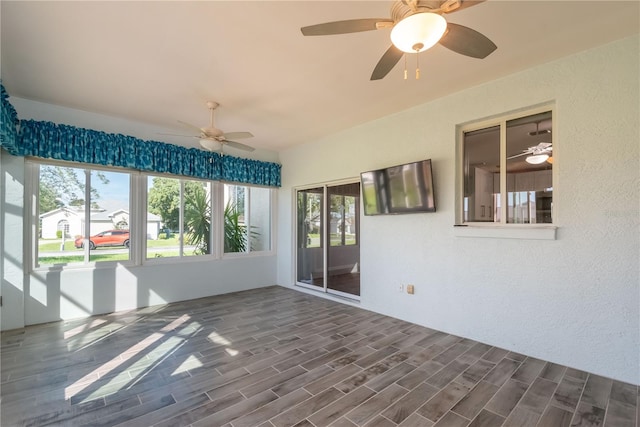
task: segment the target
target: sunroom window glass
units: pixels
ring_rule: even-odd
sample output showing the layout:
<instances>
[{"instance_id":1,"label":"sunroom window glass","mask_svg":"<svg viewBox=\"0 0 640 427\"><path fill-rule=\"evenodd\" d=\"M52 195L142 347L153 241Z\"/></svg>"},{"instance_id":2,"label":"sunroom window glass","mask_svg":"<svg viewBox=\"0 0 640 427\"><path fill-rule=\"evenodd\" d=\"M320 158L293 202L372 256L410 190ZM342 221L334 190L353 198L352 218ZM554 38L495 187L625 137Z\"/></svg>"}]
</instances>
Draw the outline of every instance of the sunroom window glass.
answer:
<instances>
[{"instance_id":1,"label":"sunroom window glass","mask_svg":"<svg viewBox=\"0 0 640 427\"><path fill-rule=\"evenodd\" d=\"M248 236L249 228L247 224L248 217L246 208L248 204L247 201L247 187L229 184L225 184L224 187L224 253L248 252L250 243Z\"/></svg>"},{"instance_id":2,"label":"sunroom window glass","mask_svg":"<svg viewBox=\"0 0 640 427\"><path fill-rule=\"evenodd\" d=\"M211 229L211 184L208 182L193 180L185 180L183 194L184 204L183 226L182 228L184 235L183 256L191 256L212 254Z\"/></svg>"},{"instance_id":3,"label":"sunroom window glass","mask_svg":"<svg viewBox=\"0 0 640 427\"><path fill-rule=\"evenodd\" d=\"M224 206L224 253L233 253L267 251L271 251L271 192L270 188L237 185L231 184L224 184L223 202Z\"/></svg>"},{"instance_id":4,"label":"sunroom window glass","mask_svg":"<svg viewBox=\"0 0 640 427\"><path fill-rule=\"evenodd\" d=\"M116 261L130 260L129 241L130 183L130 173L117 172L68 166L61 164L39 164L37 185L38 195L37 211L39 216L38 227L38 242L36 266L83 264L87 262Z\"/></svg>"},{"instance_id":5,"label":"sunroom window glass","mask_svg":"<svg viewBox=\"0 0 640 427\"><path fill-rule=\"evenodd\" d=\"M250 251L269 251L271 248L271 190L267 188L257 187L248 187L249 193L249 205Z\"/></svg>"},{"instance_id":6,"label":"sunroom window glass","mask_svg":"<svg viewBox=\"0 0 640 427\"><path fill-rule=\"evenodd\" d=\"M159 221L159 233L147 233L146 258L158 258L179 257L181 249L180 228L180 212L181 208L180 195L180 180L161 176L147 176L147 225L148 227L151 219Z\"/></svg>"},{"instance_id":7,"label":"sunroom window glass","mask_svg":"<svg viewBox=\"0 0 640 427\"><path fill-rule=\"evenodd\" d=\"M464 162L463 166L464 180L463 222L500 222L499 207L500 183L500 125L487 128L464 133L463 149L464 153Z\"/></svg>"},{"instance_id":8,"label":"sunroom window glass","mask_svg":"<svg viewBox=\"0 0 640 427\"><path fill-rule=\"evenodd\" d=\"M98 170L91 170L90 175L91 186L89 208L90 213L89 258L90 262L107 261L121 261L130 259L130 231L129 227L130 217L130 174Z\"/></svg>"},{"instance_id":9,"label":"sunroom window glass","mask_svg":"<svg viewBox=\"0 0 640 427\"><path fill-rule=\"evenodd\" d=\"M38 218L37 243L37 259L36 266L47 266L57 264L71 264L84 263L84 255L82 237L84 233L84 201L86 180L84 169L64 166L40 164L38 168L38 183L37 212Z\"/></svg>"}]
</instances>

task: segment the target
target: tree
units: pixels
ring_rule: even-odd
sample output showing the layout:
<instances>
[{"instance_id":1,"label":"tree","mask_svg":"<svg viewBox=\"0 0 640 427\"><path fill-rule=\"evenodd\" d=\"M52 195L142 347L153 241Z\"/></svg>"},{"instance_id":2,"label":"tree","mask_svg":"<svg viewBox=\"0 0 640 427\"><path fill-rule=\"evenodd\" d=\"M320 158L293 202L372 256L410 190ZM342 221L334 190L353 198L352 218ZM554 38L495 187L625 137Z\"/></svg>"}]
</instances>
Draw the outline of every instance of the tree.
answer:
<instances>
[{"instance_id":1,"label":"tree","mask_svg":"<svg viewBox=\"0 0 640 427\"><path fill-rule=\"evenodd\" d=\"M148 208L150 212L160 216L165 227L171 230L179 230L180 202L180 182L178 179L159 177L153 177L152 186L149 190L148 195ZM185 197L185 201L190 198L194 198L196 194L206 194L201 182L195 181L185 181L184 187Z\"/></svg>"},{"instance_id":2,"label":"tree","mask_svg":"<svg viewBox=\"0 0 640 427\"><path fill-rule=\"evenodd\" d=\"M153 184L148 193L148 208L150 212L160 216L164 227L174 230L179 229L179 209L180 205L179 188L179 180L159 177L154 177L152 182Z\"/></svg>"},{"instance_id":3,"label":"tree","mask_svg":"<svg viewBox=\"0 0 640 427\"><path fill-rule=\"evenodd\" d=\"M47 212L63 207L64 203L59 199L59 194L54 187L47 183L41 181L39 188L39 208L41 213Z\"/></svg>"},{"instance_id":4,"label":"tree","mask_svg":"<svg viewBox=\"0 0 640 427\"><path fill-rule=\"evenodd\" d=\"M55 209L66 206L83 206L85 202L84 198L86 185L85 183L84 170L75 168L49 165L41 165L39 177L39 209L41 213L48 212ZM99 208L97 201L100 197L99 193L96 187L92 186L90 191L91 195L91 208ZM102 171L92 171L92 179L97 179L107 185L110 182Z\"/></svg>"},{"instance_id":5,"label":"tree","mask_svg":"<svg viewBox=\"0 0 640 427\"><path fill-rule=\"evenodd\" d=\"M206 254L211 253L211 210L210 195L199 181L185 181L184 188L184 225L183 230L187 244L195 246L195 254ZM173 230L179 229L180 196L179 192L180 184L179 180L170 178L154 177L153 184L148 193L148 201L149 211L160 216L165 226ZM247 232L247 226L242 222L243 212L236 204L228 203L224 211L224 252L244 252L248 249ZM252 230L250 234L252 239L260 234Z\"/></svg>"},{"instance_id":6,"label":"tree","mask_svg":"<svg viewBox=\"0 0 640 427\"><path fill-rule=\"evenodd\" d=\"M239 208L239 204L229 201L225 207L224 214L224 249L225 253L241 252L245 252L255 245L260 236L259 232L255 231L256 227L252 226L249 229L243 219L245 212ZM244 199L241 205L244 206Z\"/></svg>"},{"instance_id":7,"label":"tree","mask_svg":"<svg viewBox=\"0 0 640 427\"><path fill-rule=\"evenodd\" d=\"M210 237L211 235L211 210L210 197L202 186L191 189L185 196L185 231L188 244L195 246L194 254L207 254L211 253Z\"/></svg>"},{"instance_id":8,"label":"tree","mask_svg":"<svg viewBox=\"0 0 640 427\"><path fill-rule=\"evenodd\" d=\"M224 212L224 253L239 252L245 252L247 249L247 229L246 225L240 222L240 217L242 216L242 212L238 209L237 205L232 203L227 203Z\"/></svg>"}]
</instances>

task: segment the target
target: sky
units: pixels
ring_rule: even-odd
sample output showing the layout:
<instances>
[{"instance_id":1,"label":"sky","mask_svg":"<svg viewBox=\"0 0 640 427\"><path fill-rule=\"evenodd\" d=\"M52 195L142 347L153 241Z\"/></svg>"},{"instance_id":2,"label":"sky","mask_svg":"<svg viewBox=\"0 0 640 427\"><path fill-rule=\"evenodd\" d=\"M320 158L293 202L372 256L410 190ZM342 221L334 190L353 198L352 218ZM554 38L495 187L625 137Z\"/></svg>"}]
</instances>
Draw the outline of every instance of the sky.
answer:
<instances>
[{"instance_id":1,"label":"sky","mask_svg":"<svg viewBox=\"0 0 640 427\"><path fill-rule=\"evenodd\" d=\"M109 183L105 185L101 180L92 178L92 186L97 189L100 197L97 201L98 205L108 211L113 211L121 208L124 209L129 210L129 203L130 185L129 174L125 173L104 172L105 177L109 180Z\"/></svg>"}]
</instances>

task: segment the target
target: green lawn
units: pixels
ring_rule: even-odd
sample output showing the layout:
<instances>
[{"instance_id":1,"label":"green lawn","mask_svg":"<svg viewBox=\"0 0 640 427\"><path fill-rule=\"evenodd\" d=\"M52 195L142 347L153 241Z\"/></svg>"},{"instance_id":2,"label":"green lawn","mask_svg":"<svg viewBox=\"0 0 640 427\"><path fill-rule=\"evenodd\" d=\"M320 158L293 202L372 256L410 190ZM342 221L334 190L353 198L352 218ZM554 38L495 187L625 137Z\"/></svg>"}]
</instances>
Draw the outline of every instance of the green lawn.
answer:
<instances>
[{"instance_id":1,"label":"green lawn","mask_svg":"<svg viewBox=\"0 0 640 427\"><path fill-rule=\"evenodd\" d=\"M40 265L66 264L71 263L82 263L84 259L84 255L71 255L67 256L53 256L49 257L45 256L40 256L38 260ZM107 261L121 261L130 259L128 253L112 254L95 254L92 252L90 256L90 262Z\"/></svg>"},{"instance_id":2,"label":"green lawn","mask_svg":"<svg viewBox=\"0 0 640 427\"><path fill-rule=\"evenodd\" d=\"M40 239L39 244L39 249L38 247L39 252L55 252L60 251L61 240L52 241ZM74 239L65 241L65 251L75 251L76 249L74 245Z\"/></svg>"},{"instance_id":3,"label":"green lawn","mask_svg":"<svg viewBox=\"0 0 640 427\"><path fill-rule=\"evenodd\" d=\"M49 256L46 254L53 252L59 253L61 240L49 240L41 239L39 242L39 256L38 261L39 265L67 264L68 263L82 263L84 259L84 254L82 249L75 248L73 239L65 241L65 252L69 252L68 256L58 254ZM178 247L180 243L176 235L169 239L147 240L147 258L166 258L179 256L179 250L155 252L154 248ZM112 254L100 254L101 251L117 249L124 249L124 247L99 247L90 252L90 262L111 261L121 261L129 259L129 252L124 250L120 253ZM184 256L192 256L194 252L186 247Z\"/></svg>"},{"instance_id":4,"label":"green lawn","mask_svg":"<svg viewBox=\"0 0 640 427\"><path fill-rule=\"evenodd\" d=\"M55 240L39 239L39 253L50 252L59 252L60 250L61 240ZM147 240L147 247L151 248L158 247L179 246L179 241L177 237L173 237L169 239ZM66 240L64 250L67 251L81 251L81 249L76 249L74 245L74 238L69 240ZM100 247L95 250L108 249L116 249L120 247L106 247L102 248Z\"/></svg>"},{"instance_id":5,"label":"green lawn","mask_svg":"<svg viewBox=\"0 0 640 427\"><path fill-rule=\"evenodd\" d=\"M174 236L168 239L147 240L147 247L149 248L162 247L175 246L179 246L179 240L177 236L173 235Z\"/></svg>"}]
</instances>

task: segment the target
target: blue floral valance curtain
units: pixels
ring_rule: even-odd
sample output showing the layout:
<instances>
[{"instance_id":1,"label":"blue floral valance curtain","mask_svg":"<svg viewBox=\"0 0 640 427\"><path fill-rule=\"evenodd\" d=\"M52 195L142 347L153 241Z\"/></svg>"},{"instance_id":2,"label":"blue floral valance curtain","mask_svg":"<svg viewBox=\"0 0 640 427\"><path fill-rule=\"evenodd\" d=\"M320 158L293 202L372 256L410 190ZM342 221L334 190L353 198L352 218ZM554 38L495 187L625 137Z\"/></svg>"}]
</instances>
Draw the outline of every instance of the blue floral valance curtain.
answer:
<instances>
[{"instance_id":1,"label":"blue floral valance curtain","mask_svg":"<svg viewBox=\"0 0 640 427\"><path fill-rule=\"evenodd\" d=\"M0 108L0 146L4 147L9 151L15 150L17 141L16 128L18 124L18 119L16 111L10 103L8 99L9 96L3 85L0 84L0 95L1 99Z\"/></svg>"},{"instance_id":2,"label":"blue floral valance curtain","mask_svg":"<svg viewBox=\"0 0 640 427\"><path fill-rule=\"evenodd\" d=\"M126 135L115 134L40 121L28 120L18 121L15 110L8 101L4 87L0 85L2 89L2 125L0 131L0 145L13 155L29 156L127 168L215 180L226 180L241 183L278 187L281 185L281 165L275 163L225 156L211 152L153 141L146 141Z\"/></svg>"},{"instance_id":3,"label":"blue floral valance curtain","mask_svg":"<svg viewBox=\"0 0 640 427\"><path fill-rule=\"evenodd\" d=\"M17 155L30 156L108 166L116 166L140 170L218 180L222 179L222 156L215 153L158 142L145 141L129 136L109 133L40 121L24 120L20 122L18 134Z\"/></svg>"}]
</instances>

